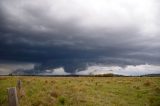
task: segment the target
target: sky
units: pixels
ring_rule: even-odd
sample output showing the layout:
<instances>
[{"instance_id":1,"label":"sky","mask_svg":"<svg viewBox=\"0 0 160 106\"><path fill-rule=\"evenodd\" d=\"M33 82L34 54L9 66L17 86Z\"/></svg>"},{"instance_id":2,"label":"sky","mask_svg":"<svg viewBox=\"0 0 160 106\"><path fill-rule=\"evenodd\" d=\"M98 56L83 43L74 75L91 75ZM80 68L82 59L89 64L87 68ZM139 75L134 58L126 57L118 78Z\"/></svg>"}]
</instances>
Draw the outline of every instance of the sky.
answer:
<instances>
[{"instance_id":1,"label":"sky","mask_svg":"<svg viewBox=\"0 0 160 106\"><path fill-rule=\"evenodd\" d=\"M111 73L127 75L138 75L145 74L160 73L160 10L160 0L68 0L0 0L0 75L6 75L10 73L46 75L68 75L72 74L75 75L79 74L83 75L98 74Z\"/></svg>"}]
</instances>

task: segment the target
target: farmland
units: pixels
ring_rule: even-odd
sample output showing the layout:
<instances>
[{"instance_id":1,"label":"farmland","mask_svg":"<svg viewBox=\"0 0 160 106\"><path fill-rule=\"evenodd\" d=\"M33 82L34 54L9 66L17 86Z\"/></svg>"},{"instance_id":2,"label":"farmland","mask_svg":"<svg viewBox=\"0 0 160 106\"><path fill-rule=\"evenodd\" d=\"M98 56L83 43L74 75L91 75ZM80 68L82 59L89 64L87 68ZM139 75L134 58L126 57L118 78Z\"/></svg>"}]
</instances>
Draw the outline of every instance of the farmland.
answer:
<instances>
[{"instance_id":1,"label":"farmland","mask_svg":"<svg viewBox=\"0 0 160 106\"><path fill-rule=\"evenodd\" d=\"M20 105L21 106L160 106L160 77L42 77L20 76L1 76L0 79L0 106L6 106L8 105L7 88L10 87L15 87L18 79L22 81L22 87L21 91L18 91L18 97Z\"/></svg>"}]
</instances>

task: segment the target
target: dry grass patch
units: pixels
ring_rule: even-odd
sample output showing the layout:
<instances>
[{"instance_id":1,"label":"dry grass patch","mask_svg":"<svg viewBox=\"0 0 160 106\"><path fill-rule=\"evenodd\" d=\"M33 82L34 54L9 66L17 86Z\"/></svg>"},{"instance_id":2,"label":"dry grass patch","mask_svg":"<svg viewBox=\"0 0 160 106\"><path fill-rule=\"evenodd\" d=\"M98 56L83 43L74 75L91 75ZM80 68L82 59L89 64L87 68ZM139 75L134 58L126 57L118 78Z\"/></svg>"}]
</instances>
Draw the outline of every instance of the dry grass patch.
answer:
<instances>
[{"instance_id":1,"label":"dry grass patch","mask_svg":"<svg viewBox=\"0 0 160 106\"><path fill-rule=\"evenodd\" d=\"M60 95L58 91L54 90L53 89L50 93L51 96L55 98L56 98Z\"/></svg>"},{"instance_id":2,"label":"dry grass patch","mask_svg":"<svg viewBox=\"0 0 160 106\"><path fill-rule=\"evenodd\" d=\"M146 81L144 84L144 86L150 86L151 84L151 82L150 81Z\"/></svg>"}]
</instances>

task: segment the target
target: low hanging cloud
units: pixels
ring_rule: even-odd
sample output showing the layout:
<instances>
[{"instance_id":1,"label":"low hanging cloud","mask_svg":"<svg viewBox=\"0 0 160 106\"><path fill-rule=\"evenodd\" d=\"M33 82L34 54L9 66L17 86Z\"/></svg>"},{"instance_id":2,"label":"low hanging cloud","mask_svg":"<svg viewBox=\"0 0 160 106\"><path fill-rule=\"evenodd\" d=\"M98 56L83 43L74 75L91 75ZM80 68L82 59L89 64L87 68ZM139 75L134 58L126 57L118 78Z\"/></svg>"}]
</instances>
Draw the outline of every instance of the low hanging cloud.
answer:
<instances>
[{"instance_id":1,"label":"low hanging cloud","mask_svg":"<svg viewBox=\"0 0 160 106\"><path fill-rule=\"evenodd\" d=\"M151 74L159 74L160 72L160 66L146 64L144 65L128 65L124 67L118 66L113 66L115 65L110 66L104 65L96 65L88 66L83 70L76 70L76 72L74 73L70 73L65 71L63 67L52 69L50 69L46 70L39 74L40 75L96 75L111 74L111 73L114 74L118 75L133 76L137 76Z\"/></svg>"},{"instance_id":2,"label":"low hanging cloud","mask_svg":"<svg viewBox=\"0 0 160 106\"><path fill-rule=\"evenodd\" d=\"M94 75L105 74L109 74L111 73L121 75L128 75L126 76L130 75L135 76L139 75L154 74L159 74L160 72L160 66L152 65L144 64L146 65L138 65L132 66L134 65L128 65L124 67L116 66L91 66L87 67L87 69L82 71L77 72L76 74L79 75Z\"/></svg>"},{"instance_id":3,"label":"low hanging cloud","mask_svg":"<svg viewBox=\"0 0 160 106\"><path fill-rule=\"evenodd\" d=\"M21 71L19 72L20 74L22 70L23 71L29 70L33 70L34 68L34 64L30 63L0 63L0 75L7 75L16 71Z\"/></svg>"},{"instance_id":4,"label":"low hanging cloud","mask_svg":"<svg viewBox=\"0 0 160 106\"><path fill-rule=\"evenodd\" d=\"M62 66L67 73L76 73L76 70L85 68L87 64L100 64L118 66L116 67L138 66L149 64L155 66L160 66L160 20L160 1L158 0L95 0L72 0L70 1L62 0L0 0L0 63L5 63L6 62L14 64L15 60L19 63L33 63L40 64L40 70L36 74L44 70L54 69ZM6 65L1 65L1 69L3 69L0 74L11 72L4 69Z\"/></svg>"},{"instance_id":5,"label":"low hanging cloud","mask_svg":"<svg viewBox=\"0 0 160 106\"><path fill-rule=\"evenodd\" d=\"M45 71L45 72L39 74L42 75L70 75L72 73L65 72L64 68L60 67L60 68L53 69L49 70L50 69L46 70Z\"/></svg>"}]
</instances>

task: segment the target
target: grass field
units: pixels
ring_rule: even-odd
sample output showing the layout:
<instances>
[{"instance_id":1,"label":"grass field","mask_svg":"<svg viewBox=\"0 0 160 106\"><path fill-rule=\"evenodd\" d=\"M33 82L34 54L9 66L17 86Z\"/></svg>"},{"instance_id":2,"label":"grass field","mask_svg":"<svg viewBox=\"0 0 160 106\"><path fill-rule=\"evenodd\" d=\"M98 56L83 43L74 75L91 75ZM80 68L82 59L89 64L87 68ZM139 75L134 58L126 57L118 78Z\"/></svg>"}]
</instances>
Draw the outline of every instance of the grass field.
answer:
<instances>
[{"instance_id":1,"label":"grass field","mask_svg":"<svg viewBox=\"0 0 160 106\"><path fill-rule=\"evenodd\" d=\"M19 77L13 76L11 77L0 77L0 106L7 106L8 104L7 93L7 88L16 86L17 80L22 80L22 87L21 91L18 92L18 95L20 106L75 106L160 106L160 77L105 77L30 77L24 76L26 77Z\"/></svg>"}]
</instances>

